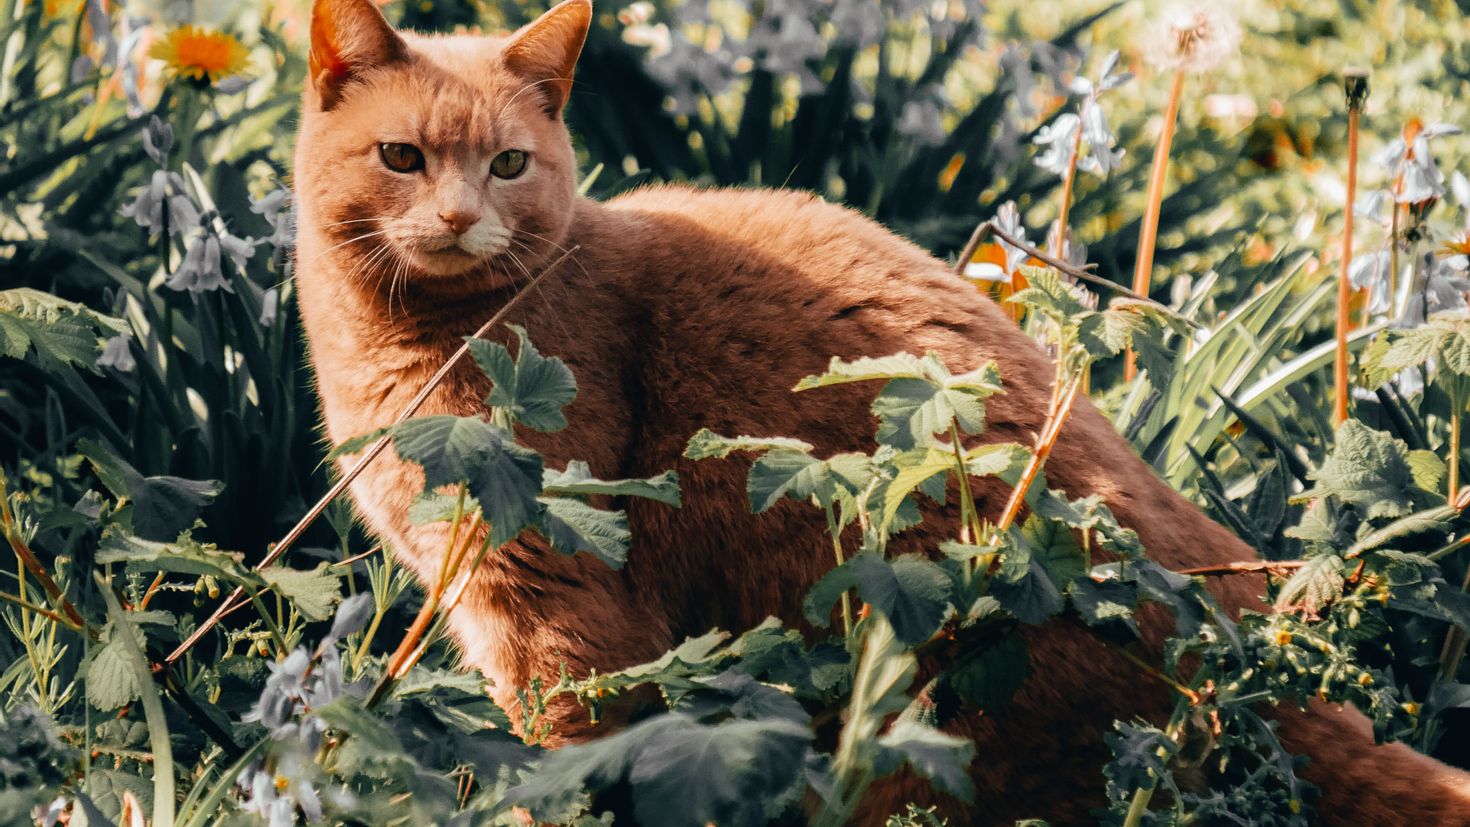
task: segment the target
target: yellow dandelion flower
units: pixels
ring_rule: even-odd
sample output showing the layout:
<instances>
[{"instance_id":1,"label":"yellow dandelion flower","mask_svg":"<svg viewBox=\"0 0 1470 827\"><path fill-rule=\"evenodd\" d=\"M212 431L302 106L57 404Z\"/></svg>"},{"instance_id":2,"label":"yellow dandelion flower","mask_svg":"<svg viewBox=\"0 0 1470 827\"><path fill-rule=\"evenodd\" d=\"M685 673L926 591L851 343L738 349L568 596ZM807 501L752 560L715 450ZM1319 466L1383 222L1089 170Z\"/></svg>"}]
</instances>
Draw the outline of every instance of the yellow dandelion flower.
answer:
<instances>
[{"instance_id":1,"label":"yellow dandelion flower","mask_svg":"<svg viewBox=\"0 0 1470 827\"><path fill-rule=\"evenodd\" d=\"M1293 635L1290 631L1284 630L1278 630L1275 635L1275 641L1277 645L1284 646L1291 644L1293 641Z\"/></svg>"},{"instance_id":2,"label":"yellow dandelion flower","mask_svg":"<svg viewBox=\"0 0 1470 827\"><path fill-rule=\"evenodd\" d=\"M164 61L172 74L202 83L211 83L243 71L247 64L248 50L238 39L229 34L190 25L185 25L171 31L149 50L150 57Z\"/></svg>"}]
</instances>

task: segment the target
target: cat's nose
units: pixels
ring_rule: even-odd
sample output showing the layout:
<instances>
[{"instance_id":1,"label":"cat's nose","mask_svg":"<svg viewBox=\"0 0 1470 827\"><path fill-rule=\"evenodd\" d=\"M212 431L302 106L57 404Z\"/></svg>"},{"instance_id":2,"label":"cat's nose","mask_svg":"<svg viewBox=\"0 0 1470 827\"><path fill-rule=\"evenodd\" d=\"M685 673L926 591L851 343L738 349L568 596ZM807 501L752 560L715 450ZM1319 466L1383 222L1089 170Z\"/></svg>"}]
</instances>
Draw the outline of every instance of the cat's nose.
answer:
<instances>
[{"instance_id":1,"label":"cat's nose","mask_svg":"<svg viewBox=\"0 0 1470 827\"><path fill-rule=\"evenodd\" d=\"M440 216L456 235L462 235L470 229L481 217L479 212L469 210L453 209L438 212Z\"/></svg>"}]
</instances>

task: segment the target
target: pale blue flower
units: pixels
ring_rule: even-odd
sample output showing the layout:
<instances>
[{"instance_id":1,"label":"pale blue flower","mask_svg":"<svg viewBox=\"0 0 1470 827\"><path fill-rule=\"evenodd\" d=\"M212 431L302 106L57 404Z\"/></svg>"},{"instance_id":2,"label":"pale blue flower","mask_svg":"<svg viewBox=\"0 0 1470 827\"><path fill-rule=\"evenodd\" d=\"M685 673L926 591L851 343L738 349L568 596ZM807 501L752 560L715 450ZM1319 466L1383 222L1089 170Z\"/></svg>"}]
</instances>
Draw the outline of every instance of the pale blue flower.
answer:
<instances>
[{"instance_id":1,"label":"pale blue flower","mask_svg":"<svg viewBox=\"0 0 1470 827\"><path fill-rule=\"evenodd\" d=\"M1402 187L1393 197L1400 203L1418 203L1443 197L1445 193L1443 173L1439 170L1431 151L1430 142L1433 138L1460 133L1460 128L1449 124L1437 123L1421 129L1410 145L1402 136L1395 139L1372 157L1372 162L1384 169L1391 180L1397 180L1402 176Z\"/></svg>"},{"instance_id":2,"label":"pale blue flower","mask_svg":"<svg viewBox=\"0 0 1470 827\"><path fill-rule=\"evenodd\" d=\"M198 294L222 289L233 293L233 288L225 276L221 261L221 245L218 237L208 232L195 237L189 244L182 263L177 270L164 284L171 289Z\"/></svg>"}]
</instances>

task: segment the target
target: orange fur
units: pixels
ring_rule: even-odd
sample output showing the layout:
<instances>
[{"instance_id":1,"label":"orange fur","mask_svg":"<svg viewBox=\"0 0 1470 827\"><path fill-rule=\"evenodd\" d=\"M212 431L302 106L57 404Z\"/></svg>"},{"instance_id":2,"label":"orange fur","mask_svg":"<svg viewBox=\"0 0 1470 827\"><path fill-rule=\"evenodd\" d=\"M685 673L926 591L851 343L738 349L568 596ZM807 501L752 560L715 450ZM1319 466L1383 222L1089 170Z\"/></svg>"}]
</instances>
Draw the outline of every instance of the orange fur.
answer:
<instances>
[{"instance_id":1,"label":"orange fur","mask_svg":"<svg viewBox=\"0 0 1470 827\"><path fill-rule=\"evenodd\" d=\"M313 31L367 33L356 52L387 57L317 81L305 94L296 161L298 288L330 439L336 443L390 422L444 359L528 277L574 244L580 250L512 314L544 352L565 358L582 387L561 433L520 435L557 467L577 457L603 477L645 476L676 467L683 482L683 510L635 500L626 503L635 541L627 568L615 572L589 556L565 557L530 535L493 554L451 622L468 660L494 681L493 695L505 705L533 675L615 669L654 658L683 638L718 627L739 632L772 615L797 624L804 590L832 565L822 520L794 502L750 516L741 461L691 463L681 458L686 439L702 426L727 434L799 436L827 453L870 447L873 424L867 405L873 388L847 386L798 395L788 391L800 377L822 371L830 358L935 350L957 372L993 358L1001 367L1007 393L990 402L987 439L1028 443L1043 419L1053 370L1045 355L992 303L951 276L943 263L860 215L805 193L652 187L600 204L574 196L575 160L558 109L591 14L587 0L569 0L511 38L421 37L362 22L370 0L317 0ZM1008 711L955 724L977 741L977 804L954 823L1010 823L1021 816L1080 824L1101 800L1104 732L1116 718L1165 718L1169 697L1108 648L1058 623L1028 630L1033 672ZM1322 816L1332 824L1470 823L1468 777L1401 746L1375 747L1352 710L1280 714L1288 747L1313 756L1305 776L1323 787ZM1177 569L1251 558L1250 550L1157 479L1085 400L1067 426L1046 468L1049 483L1076 496L1099 492L1160 562ZM357 480L351 492L365 521L422 577L431 576L444 544L443 527L412 527L405 512L423 477L389 453ZM487 380L468 365L434 391L422 413L480 414ZM906 801L933 797L924 784L901 780L874 791L867 817L879 821ZM427 169L412 176L391 172L376 157L379 142L410 142L426 151ZM457 253L450 213L472 209L482 225L477 254ZM527 150L532 162L521 177L504 181L485 174L489 159L505 149ZM1215 584L1219 598L1233 608L1256 606L1260 582L1234 577ZM934 521L897 539L897 552L929 549L955 526ZM555 716L557 739L586 737L586 714L564 707ZM980 507L993 517L1006 500L1004 485L977 480ZM1144 624L1158 638L1162 619Z\"/></svg>"}]
</instances>

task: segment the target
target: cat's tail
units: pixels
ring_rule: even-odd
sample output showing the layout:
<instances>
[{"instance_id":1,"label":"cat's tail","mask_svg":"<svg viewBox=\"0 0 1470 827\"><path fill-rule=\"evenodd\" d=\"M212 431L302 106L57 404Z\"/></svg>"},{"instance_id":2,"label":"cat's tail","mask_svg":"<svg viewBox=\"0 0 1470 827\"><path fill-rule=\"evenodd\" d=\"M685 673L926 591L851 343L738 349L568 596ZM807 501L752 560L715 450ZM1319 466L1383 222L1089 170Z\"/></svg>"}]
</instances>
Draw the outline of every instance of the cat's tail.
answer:
<instances>
[{"instance_id":1,"label":"cat's tail","mask_svg":"<svg viewBox=\"0 0 1470 827\"><path fill-rule=\"evenodd\" d=\"M1299 774L1319 788L1322 796L1316 803L1319 824L1347 827L1395 827L1417 825L1470 825L1470 773L1452 768L1402 744L1372 745L1371 726L1365 717L1351 708L1334 708L1318 702L1307 711L1284 710L1276 715L1281 722L1279 733L1284 746L1291 752L1309 754L1310 762Z\"/></svg>"}]
</instances>

